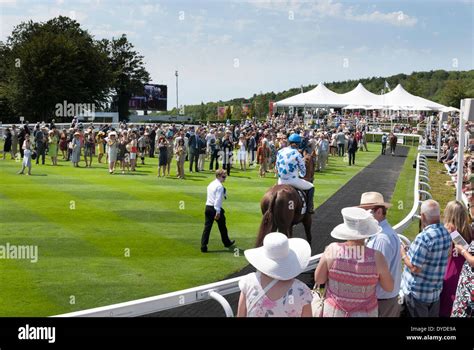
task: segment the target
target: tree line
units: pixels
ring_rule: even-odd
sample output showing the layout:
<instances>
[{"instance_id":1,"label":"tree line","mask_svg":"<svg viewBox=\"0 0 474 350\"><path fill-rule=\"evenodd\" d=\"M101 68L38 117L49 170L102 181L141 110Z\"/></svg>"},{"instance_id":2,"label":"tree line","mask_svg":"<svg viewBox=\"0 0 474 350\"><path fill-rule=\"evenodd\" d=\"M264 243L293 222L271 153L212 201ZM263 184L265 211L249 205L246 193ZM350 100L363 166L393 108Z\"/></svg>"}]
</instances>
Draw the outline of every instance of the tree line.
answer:
<instances>
[{"instance_id":1,"label":"tree line","mask_svg":"<svg viewBox=\"0 0 474 350\"><path fill-rule=\"evenodd\" d=\"M87 30L82 29L79 23L67 17L60 16L43 23L28 21L16 26L6 42L0 42L0 121L5 122L18 122L18 117L22 116L31 121L47 121L54 119L58 122L71 120L71 117L58 116L55 109L58 104L91 104L102 110L112 109L119 112L120 120L126 119L129 113L128 106L130 97L135 94L143 95L143 85L149 82L150 76L145 68L143 58L134 48L125 35L118 38L95 40Z\"/></svg>"},{"instance_id":2,"label":"tree line","mask_svg":"<svg viewBox=\"0 0 474 350\"><path fill-rule=\"evenodd\" d=\"M433 70L424 72L414 72L410 74L399 74L386 77L377 77L355 80L349 80L338 82L326 82L325 85L331 90L338 93L345 93L351 91L361 82L367 90L377 94L389 92L385 85L387 81L390 89L394 89L399 83L410 93L445 105L460 108L460 99L474 97L474 70L462 71ZM241 104L251 104L249 117L263 118L269 113L269 101L278 101L300 93L302 89L306 92L318 86L315 84L291 89L276 93L271 92L256 94L249 98L238 98L226 101L211 102L198 105L190 105L185 107L186 114L203 121L217 119L217 106L233 106L233 112L225 115L224 119L239 119L247 116L242 113ZM171 113L177 113L175 108Z\"/></svg>"}]
</instances>

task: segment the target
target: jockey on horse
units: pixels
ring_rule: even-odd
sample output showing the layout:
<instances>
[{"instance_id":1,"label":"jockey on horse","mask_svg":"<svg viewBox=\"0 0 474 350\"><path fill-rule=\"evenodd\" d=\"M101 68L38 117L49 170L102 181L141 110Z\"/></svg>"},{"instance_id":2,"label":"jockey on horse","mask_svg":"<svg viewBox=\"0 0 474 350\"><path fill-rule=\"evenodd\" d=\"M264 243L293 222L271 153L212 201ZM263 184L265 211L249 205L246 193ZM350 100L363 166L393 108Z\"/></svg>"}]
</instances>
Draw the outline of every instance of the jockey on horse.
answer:
<instances>
[{"instance_id":1,"label":"jockey on horse","mask_svg":"<svg viewBox=\"0 0 474 350\"><path fill-rule=\"evenodd\" d=\"M307 171L303 157L299 151L298 148L302 141L302 137L294 132L288 139L290 145L278 151L276 166L279 178L278 183L280 185L287 184L301 190L307 191L308 205L308 213L313 214L314 212L314 184L299 177L305 177ZM307 170L311 171L314 169L309 169Z\"/></svg>"}]
</instances>

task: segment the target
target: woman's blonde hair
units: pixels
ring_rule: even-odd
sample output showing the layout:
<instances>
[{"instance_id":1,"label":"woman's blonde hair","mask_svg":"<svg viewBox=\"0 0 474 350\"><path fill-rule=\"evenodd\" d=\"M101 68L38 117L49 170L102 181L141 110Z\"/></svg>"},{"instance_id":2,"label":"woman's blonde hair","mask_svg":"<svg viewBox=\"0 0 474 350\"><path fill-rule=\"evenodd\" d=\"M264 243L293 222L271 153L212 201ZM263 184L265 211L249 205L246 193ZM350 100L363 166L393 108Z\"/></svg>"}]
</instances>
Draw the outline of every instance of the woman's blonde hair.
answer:
<instances>
[{"instance_id":1,"label":"woman's blonde hair","mask_svg":"<svg viewBox=\"0 0 474 350\"><path fill-rule=\"evenodd\" d=\"M464 238L469 244L473 238L472 233L468 211L466 207L462 202L458 201L450 201L447 205L445 209L443 214L443 218L444 224L452 224L456 229Z\"/></svg>"}]
</instances>

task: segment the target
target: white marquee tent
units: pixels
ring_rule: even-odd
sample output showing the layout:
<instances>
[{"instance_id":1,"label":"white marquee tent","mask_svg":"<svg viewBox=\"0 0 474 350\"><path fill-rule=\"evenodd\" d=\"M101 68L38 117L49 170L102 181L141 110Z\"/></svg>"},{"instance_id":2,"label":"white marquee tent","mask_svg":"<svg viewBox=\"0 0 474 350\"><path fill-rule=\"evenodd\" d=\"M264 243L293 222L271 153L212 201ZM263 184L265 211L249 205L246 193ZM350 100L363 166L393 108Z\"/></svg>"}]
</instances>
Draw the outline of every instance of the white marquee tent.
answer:
<instances>
[{"instance_id":1,"label":"white marquee tent","mask_svg":"<svg viewBox=\"0 0 474 350\"><path fill-rule=\"evenodd\" d=\"M411 94L404 89L400 84L393 90L388 93L381 95L375 94L369 91L360 83L352 91L342 94L335 93L327 88L324 84L320 83L317 87L307 92L298 94L275 103L276 107L338 107L344 107L352 105L364 106L368 109L414 110L433 110L438 111L445 107L445 106L429 100Z\"/></svg>"}]
</instances>

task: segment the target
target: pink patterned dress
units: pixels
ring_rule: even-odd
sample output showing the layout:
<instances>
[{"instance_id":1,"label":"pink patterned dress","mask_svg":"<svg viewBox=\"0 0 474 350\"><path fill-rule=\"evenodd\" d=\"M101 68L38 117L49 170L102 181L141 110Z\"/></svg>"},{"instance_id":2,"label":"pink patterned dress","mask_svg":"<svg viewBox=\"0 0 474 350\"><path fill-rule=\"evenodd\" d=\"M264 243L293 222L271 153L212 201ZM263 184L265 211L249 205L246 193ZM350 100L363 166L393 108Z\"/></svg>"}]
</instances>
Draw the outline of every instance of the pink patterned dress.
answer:
<instances>
[{"instance_id":1,"label":"pink patterned dress","mask_svg":"<svg viewBox=\"0 0 474 350\"><path fill-rule=\"evenodd\" d=\"M378 317L378 304L376 294L376 286L379 279L375 259L375 250L367 247L360 247L360 255L356 256L349 254L345 254L348 248L353 248L353 246L337 243L335 249L337 255L329 269L325 303L324 302L323 317Z\"/></svg>"}]
</instances>

